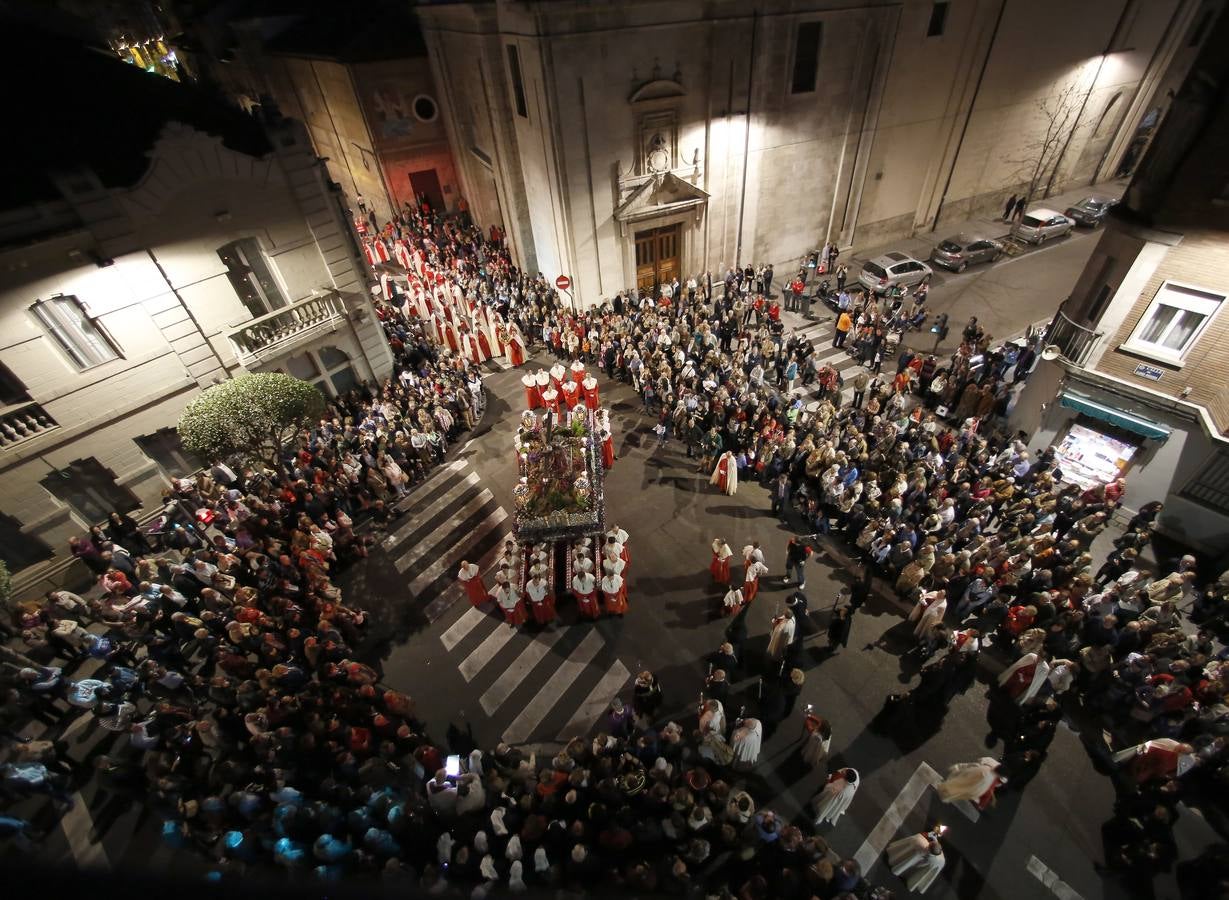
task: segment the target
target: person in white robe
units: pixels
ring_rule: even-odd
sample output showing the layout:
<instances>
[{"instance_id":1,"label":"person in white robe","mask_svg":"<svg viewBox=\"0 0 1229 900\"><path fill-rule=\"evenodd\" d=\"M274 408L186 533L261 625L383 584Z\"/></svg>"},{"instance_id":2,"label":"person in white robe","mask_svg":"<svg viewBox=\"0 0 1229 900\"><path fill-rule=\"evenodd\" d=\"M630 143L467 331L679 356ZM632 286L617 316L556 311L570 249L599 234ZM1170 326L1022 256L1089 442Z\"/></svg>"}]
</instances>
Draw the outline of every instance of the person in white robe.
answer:
<instances>
[{"instance_id":1,"label":"person in white robe","mask_svg":"<svg viewBox=\"0 0 1229 900\"><path fill-rule=\"evenodd\" d=\"M857 771L851 768L843 768L832 774L823 788L813 801L816 815L815 822L816 827L826 822L835 824L849 807L860 783Z\"/></svg>"},{"instance_id":2,"label":"person in white robe","mask_svg":"<svg viewBox=\"0 0 1229 900\"><path fill-rule=\"evenodd\" d=\"M911 613L910 618L913 619L913 612L917 613L914 635L919 641L933 641L935 630L942 624L947 607L946 594L944 590L924 593Z\"/></svg>"},{"instance_id":3,"label":"person in white robe","mask_svg":"<svg viewBox=\"0 0 1229 900\"><path fill-rule=\"evenodd\" d=\"M758 719L748 718L739 722L731 737L731 745L734 755L735 765L746 768L753 767L758 760L761 747L763 730L762 724Z\"/></svg>"},{"instance_id":4,"label":"person in white robe","mask_svg":"<svg viewBox=\"0 0 1229 900\"><path fill-rule=\"evenodd\" d=\"M778 662L782 659L787 649L794 639L796 624L792 611L786 608L781 615L774 617L767 650L769 658Z\"/></svg>"},{"instance_id":5,"label":"person in white robe","mask_svg":"<svg viewBox=\"0 0 1229 900\"><path fill-rule=\"evenodd\" d=\"M742 607L744 603L744 599L742 590L738 588L731 588L726 594L723 600L723 612L727 615L731 615L738 612Z\"/></svg>"},{"instance_id":6,"label":"person in white robe","mask_svg":"<svg viewBox=\"0 0 1229 900\"><path fill-rule=\"evenodd\" d=\"M699 718L699 729L702 734L714 734L724 737L725 731L725 719L723 706L719 700L709 699L703 702Z\"/></svg>"},{"instance_id":7,"label":"person in white robe","mask_svg":"<svg viewBox=\"0 0 1229 900\"><path fill-rule=\"evenodd\" d=\"M1036 653L1031 652L1023 655L999 675L998 683L1018 704L1022 705L1035 697L1050 675L1050 664Z\"/></svg>"},{"instance_id":8,"label":"person in white robe","mask_svg":"<svg viewBox=\"0 0 1229 900\"><path fill-rule=\"evenodd\" d=\"M894 875L904 878L908 891L921 893L926 891L944 867L945 861L939 839L938 831L913 834L890 843L886 849L889 864Z\"/></svg>"},{"instance_id":9,"label":"person in white robe","mask_svg":"<svg viewBox=\"0 0 1229 900\"><path fill-rule=\"evenodd\" d=\"M999 762L992 757L984 757L970 763L959 763L950 767L943 782L936 786L936 791L943 802L950 803L965 800L973 802L984 808L995 789L1007 780L1002 774Z\"/></svg>"},{"instance_id":10,"label":"person in white robe","mask_svg":"<svg viewBox=\"0 0 1229 900\"><path fill-rule=\"evenodd\" d=\"M736 494L738 486L738 468L736 458L732 452L726 451L719 458L710 478L710 484L717 486L727 495L732 496Z\"/></svg>"}]
</instances>

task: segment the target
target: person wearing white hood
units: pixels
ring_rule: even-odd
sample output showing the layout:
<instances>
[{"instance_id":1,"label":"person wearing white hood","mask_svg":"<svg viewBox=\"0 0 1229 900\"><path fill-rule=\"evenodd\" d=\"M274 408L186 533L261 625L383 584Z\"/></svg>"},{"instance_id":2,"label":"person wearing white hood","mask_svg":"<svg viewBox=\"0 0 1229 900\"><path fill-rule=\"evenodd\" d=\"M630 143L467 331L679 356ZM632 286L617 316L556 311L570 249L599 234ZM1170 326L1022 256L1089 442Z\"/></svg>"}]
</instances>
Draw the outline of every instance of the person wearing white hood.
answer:
<instances>
[{"instance_id":1,"label":"person wearing white hood","mask_svg":"<svg viewBox=\"0 0 1229 900\"><path fill-rule=\"evenodd\" d=\"M847 810L860 784L857 771L851 768L842 768L830 775L824 787L813 801L816 815L815 823L816 827L825 822L835 823Z\"/></svg>"},{"instance_id":2,"label":"person wearing white hood","mask_svg":"<svg viewBox=\"0 0 1229 900\"><path fill-rule=\"evenodd\" d=\"M493 858L490 854L486 854L483 858L480 865L480 872L483 878L488 881L495 881L499 880L499 875Z\"/></svg>"},{"instance_id":3,"label":"person wearing white hood","mask_svg":"<svg viewBox=\"0 0 1229 900\"><path fill-rule=\"evenodd\" d=\"M534 857L534 872L541 877L545 877L544 873L550 872L550 863L544 847L540 847L535 850Z\"/></svg>"},{"instance_id":4,"label":"person wearing white hood","mask_svg":"<svg viewBox=\"0 0 1229 900\"><path fill-rule=\"evenodd\" d=\"M526 891L526 886L522 878L523 868L521 861L517 860L511 864L508 885L509 890L513 893L522 893Z\"/></svg>"},{"instance_id":5,"label":"person wearing white hood","mask_svg":"<svg viewBox=\"0 0 1229 900\"><path fill-rule=\"evenodd\" d=\"M890 843L886 850L892 873L904 879L908 890L920 893L925 892L944 867L945 860L939 839L942 828L933 831L914 834Z\"/></svg>"},{"instance_id":6,"label":"person wearing white hood","mask_svg":"<svg viewBox=\"0 0 1229 900\"><path fill-rule=\"evenodd\" d=\"M730 741L734 756L735 767L750 768L757 762L761 747L763 729L760 720L752 718L748 718L740 721L735 728Z\"/></svg>"},{"instance_id":7,"label":"person wearing white hood","mask_svg":"<svg viewBox=\"0 0 1229 900\"><path fill-rule=\"evenodd\" d=\"M455 809L458 816L464 816L470 813L482 811L486 805L486 799L485 790L480 777L472 772L461 775L457 783L457 794Z\"/></svg>"}]
</instances>

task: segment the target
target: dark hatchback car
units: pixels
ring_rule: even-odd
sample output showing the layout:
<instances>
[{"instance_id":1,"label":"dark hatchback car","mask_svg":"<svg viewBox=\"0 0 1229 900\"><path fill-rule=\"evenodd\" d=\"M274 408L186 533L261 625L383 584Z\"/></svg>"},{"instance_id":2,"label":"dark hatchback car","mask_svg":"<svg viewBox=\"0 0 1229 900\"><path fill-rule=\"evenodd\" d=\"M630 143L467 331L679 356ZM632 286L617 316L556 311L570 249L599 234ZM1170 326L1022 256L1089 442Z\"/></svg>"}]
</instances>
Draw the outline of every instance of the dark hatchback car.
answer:
<instances>
[{"instance_id":1,"label":"dark hatchback car","mask_svg":"<svg viewBox=\"0 0 1229 900\"><path fill-rule=\"evenodd\" d=\"M1079 225L1087 227L1095 227L1099 225L1118 200L1110 198L1088 197L1065 209L1064 215L1072 219Z\"/></svg>"}]
</instances>

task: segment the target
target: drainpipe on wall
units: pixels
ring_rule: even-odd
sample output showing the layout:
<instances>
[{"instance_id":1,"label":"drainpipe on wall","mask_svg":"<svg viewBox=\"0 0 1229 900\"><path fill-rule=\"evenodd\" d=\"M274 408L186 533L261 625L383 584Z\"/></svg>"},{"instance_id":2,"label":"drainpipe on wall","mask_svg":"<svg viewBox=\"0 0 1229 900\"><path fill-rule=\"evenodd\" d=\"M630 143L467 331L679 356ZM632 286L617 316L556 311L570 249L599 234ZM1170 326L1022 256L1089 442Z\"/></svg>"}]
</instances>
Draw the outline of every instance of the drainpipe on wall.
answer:
<instances>
[{"instance_id":1,"label":"drainpipe on wall","mask_svg":"<svg viewBox=\"0 0 1229 900\"><path fill-rule=\"evenodd\" d=\"M742 265L741 251L743 235L749 162L749 145L752 120L752 98L754 66L756 58L755 54L758 29L758 11L753 11L750 47L748 58L746 129L744 143L744 151L735 257L734 265Z\"/></svg>"}]
</instances>

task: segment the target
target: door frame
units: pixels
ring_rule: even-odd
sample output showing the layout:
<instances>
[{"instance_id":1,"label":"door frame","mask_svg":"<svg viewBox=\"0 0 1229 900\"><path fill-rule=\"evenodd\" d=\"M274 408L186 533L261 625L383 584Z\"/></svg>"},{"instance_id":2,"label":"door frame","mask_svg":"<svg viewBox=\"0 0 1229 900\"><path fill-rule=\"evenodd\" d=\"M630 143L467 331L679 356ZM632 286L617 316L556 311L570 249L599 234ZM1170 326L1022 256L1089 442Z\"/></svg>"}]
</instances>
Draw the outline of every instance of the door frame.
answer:
<instances>
[{"instance_id":1,"label":"door frame","mask_svg":"<svg viewBox=\"0 0 1229 900\"><path fill-rule=\"evenodd\" d=\"M637 286L637 270L635 248L637 233L680 224L678 253L680 281L685 281L687 276L698 273L703 267L695 258L703 217L691 209L672 215L624 222L622 230L623 284L626 291Z\"/></svg>"}]
</instances>

